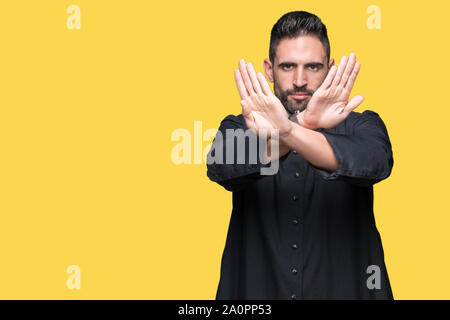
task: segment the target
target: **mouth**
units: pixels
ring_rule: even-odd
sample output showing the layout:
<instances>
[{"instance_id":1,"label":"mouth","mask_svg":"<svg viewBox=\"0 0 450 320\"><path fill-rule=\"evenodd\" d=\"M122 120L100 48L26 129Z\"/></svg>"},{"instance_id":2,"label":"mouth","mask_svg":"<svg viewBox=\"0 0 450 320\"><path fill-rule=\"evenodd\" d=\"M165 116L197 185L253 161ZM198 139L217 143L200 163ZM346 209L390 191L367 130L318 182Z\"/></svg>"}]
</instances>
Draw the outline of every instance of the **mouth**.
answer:
<instances>
[{"instance_id":1,"label":"mouth","mask_svg":"<svg viewBox=\"0 0 450 320\"><path fill-rule=\"evenodd\" d=\"M297 93L289 95L291 97L296 100L303 100L309 97L311 95L304 93Z\"/></svg>"}]
</instances>

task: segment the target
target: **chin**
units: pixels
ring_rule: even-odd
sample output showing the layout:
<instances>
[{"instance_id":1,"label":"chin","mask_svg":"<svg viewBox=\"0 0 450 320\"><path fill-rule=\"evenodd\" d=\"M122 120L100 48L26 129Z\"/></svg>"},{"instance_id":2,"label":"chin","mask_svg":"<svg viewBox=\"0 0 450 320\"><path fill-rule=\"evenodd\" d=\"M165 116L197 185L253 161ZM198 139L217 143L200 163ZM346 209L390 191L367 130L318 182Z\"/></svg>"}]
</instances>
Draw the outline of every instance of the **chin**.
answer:
<instances>
[{"instance_id":1,"label":"chin","mask_svg":"<svg viewBox=\"0 0 450 320\"><path fill-rule=\"evenodd\" d=\"M292 105L291 103L287 108L289 112L293 113L297 112L301 112L306 109L307 105L307 103L301 103L300 105L296 104Z\"/></svg>"},{"instance_id":2,"label":"chin","mask_svg":"<svg viewBox=\"0 0 450 320\"><path fill-rule=\"evenodd\" d=\"M301 112L306 109L309 99L306 99L308 100L298 102L295 100L288 101L288 110L290 110L290 112L296 112L294 111Z\"/></svg>"}]
</instances>

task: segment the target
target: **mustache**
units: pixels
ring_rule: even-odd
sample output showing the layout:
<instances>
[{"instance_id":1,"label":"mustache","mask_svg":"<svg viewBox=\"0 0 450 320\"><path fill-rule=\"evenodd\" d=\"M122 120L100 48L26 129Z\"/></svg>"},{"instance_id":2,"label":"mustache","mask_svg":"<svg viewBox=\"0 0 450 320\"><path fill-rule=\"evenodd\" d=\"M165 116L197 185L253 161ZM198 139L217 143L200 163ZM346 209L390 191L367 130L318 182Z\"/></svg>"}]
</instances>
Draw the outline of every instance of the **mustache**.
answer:
<instances>
[{"instance_id":1,"label":"mustache","mask_svg":"<svg viewBox=\"0 0 450 320\"><path fill-rule=\"evenodd\" d=\"M311 95L315 92L311 90L309 90L306 88L298 88L300 89L296 89L286 90L284 93L286 96L297 93L304 93L310 95Z\"/></svg>"}]
</instances>

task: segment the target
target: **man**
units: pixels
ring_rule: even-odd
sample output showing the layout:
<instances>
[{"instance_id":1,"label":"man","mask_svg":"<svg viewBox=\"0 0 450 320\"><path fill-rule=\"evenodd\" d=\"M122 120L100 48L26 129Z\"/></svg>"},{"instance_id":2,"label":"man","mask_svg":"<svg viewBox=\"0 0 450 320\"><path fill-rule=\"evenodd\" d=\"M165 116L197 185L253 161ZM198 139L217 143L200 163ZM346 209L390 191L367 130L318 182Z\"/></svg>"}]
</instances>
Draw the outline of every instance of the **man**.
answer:
<instances>
[{"instance_id":1,"label":"man","mask_svg":"<svg viewBox=\"0 0 450 320\"><path fill-rule=\"evenodd\" d=\"M222 121L208 156L208 177L233 193L233 208L221 266L221 273L216 299L393 299L380 237L376 227L373 211L373 185L389 176L393 166L392 150L386 127L377 113L368 110L361 113L353 111L364 99L360 95L348 100L361 65L353 54L342 58L338 68L330 58L330 48L326 27L317 16L303 11L286 13L273 27L270 41L269 60L264 60L264 70L269 81L273 82L275 96L262 73L256 73L252 65L241 60L235 74L236 83L241 97L242 115L228 116ZM267 156L252 165L249 161L253 149L245 145L245 162L224 162L217 159L216 155L239 150L234 138L227 135L227 130L250 130L266 143ZM261 173L272 162L278 162L279 168L275 174L269 175ZM280 152L271 152L274 143ZM263 133L272 132L269 137Z\"/></svg>"}]
</instances>

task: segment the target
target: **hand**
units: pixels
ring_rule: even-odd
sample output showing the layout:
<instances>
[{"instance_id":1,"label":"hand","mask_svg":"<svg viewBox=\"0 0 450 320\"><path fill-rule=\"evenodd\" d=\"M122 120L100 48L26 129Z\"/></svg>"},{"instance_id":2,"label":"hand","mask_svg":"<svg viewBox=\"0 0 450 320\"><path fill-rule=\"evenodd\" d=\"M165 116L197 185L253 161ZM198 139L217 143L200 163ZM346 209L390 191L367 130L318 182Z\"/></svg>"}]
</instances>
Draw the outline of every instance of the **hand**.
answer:
<instances>
[{"instance_id":1,"label":"hand","mask_svg":"<svg viewBox=\"0 0 450 320\"><path fill-rule=\"evenodd\" d=\"M278 149L278 158L280 158L287 154L291 149L282 141L278 139L273 139L269 138L267 144L267 158L271 161L275 159L275 158L271 153L273 147L273 151L274 150Z\"/></svg>"},{"instance_id":2,"label":"hand","mask_svg":"<svg viewBox=\"0 0 450 320\"><path fill-rule=\"evenodd\" d=\"M360 95L355 96L349 102L348 100L356 78L360 68L360 63L356 61L355 53L351 53L349 59L346 56L342 57L339 67L333 66L330 69L327 76L321 86L314 93L305 110L297 115L300 125L306 128L314 130L321 128L329 129L335 127L340 123L357 107L363 102L364 97Z\"/></svg>"},{"instance_id":3,"label":"hand","mask_svg":"<svg viewBox=\"0 0 450 320\"><path fill-rule=\"evenodd\" d=\"M271 130L278 129L280 137L284 137L290 133L292 129L292 123L288 118L288 114L281 102L272 92L270 87L266 79L260 72L256 73L251 63L246 63L242 58L239 62L239 69L235 69L235 80L241 99L242 112L248 128L258 134L263 130L270 136Z\"/></svg>"}]
</instances>

